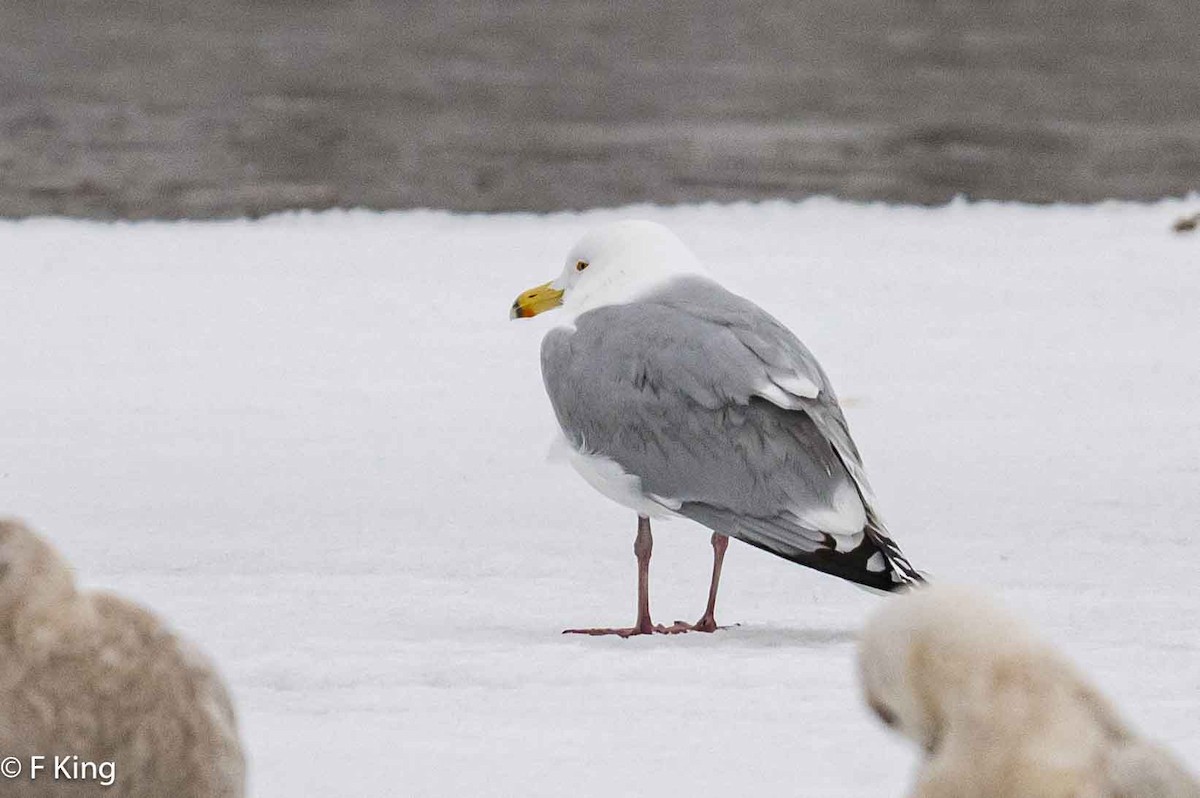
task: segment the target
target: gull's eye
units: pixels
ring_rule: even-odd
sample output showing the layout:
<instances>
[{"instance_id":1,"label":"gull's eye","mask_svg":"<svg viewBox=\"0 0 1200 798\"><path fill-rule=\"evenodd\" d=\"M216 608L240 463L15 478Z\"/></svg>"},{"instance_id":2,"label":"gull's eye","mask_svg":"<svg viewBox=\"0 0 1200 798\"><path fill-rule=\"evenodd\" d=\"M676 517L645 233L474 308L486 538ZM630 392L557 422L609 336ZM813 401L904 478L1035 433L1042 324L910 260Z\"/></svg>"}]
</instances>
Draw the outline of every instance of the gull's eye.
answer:
<instances>
[{"instance_id":1,"label":"gull's eye","mask_svg":"<svg viewBox=\"0 0 1200 798\"><path fill-rule=\"evenodd\" d=\"M576 270L580 272L584 270L588 267L589 263L580 259L575 265Z\"/></svg>"}]
</instances>

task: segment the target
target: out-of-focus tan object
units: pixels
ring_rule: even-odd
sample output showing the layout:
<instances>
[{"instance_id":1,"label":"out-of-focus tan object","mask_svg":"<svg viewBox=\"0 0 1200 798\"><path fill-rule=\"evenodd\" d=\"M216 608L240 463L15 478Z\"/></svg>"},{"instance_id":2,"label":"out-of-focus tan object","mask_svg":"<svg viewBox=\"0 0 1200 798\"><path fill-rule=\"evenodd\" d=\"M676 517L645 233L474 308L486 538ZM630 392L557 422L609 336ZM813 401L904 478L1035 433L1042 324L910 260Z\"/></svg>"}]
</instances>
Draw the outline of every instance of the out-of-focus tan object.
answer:
<instances>
[{"instance_id":1,"label":"out-of-focus tan object","mask_svg":"<svg viewBox=\"0 0 1200 798\"><path fill-rule=\"evenodd\" d=\"M1179 218L1173 225L1173 230L1178 233L1189 232L1195 230L1200 224L1200 212L1192 215Z\"/></svg>"},{"instance_id":2,"label":"out-of-focus tan object","mask_svg":"<svg viewBox=\"0 0 1200 798\"><path fill-rule=\"evenodd\" d=\"M210 663L147 610L111 594L77 591L70 568L50 545L19 522L0 520L0 756L17 760L0 764L6 770L0 788L6 798L100 795L116 798L239 798L243 795L245 766L230 697Z\"/></svg>"},{"instance_id":3,"label":"out-of-focus tan object","mask_svg":"<svg viewBox=\"0 0 1200 798\"><path fill-rule=\"evenodd\" d=\"M1000 608L973 592L937 586L897 596L868 621L860 646L860 676L867 703L882 720L922 747L926 757L911 795L923 798L1200 798L1200 786L1165 750L1135 734L1075 666Z\"/></svg>"}]
</instances>

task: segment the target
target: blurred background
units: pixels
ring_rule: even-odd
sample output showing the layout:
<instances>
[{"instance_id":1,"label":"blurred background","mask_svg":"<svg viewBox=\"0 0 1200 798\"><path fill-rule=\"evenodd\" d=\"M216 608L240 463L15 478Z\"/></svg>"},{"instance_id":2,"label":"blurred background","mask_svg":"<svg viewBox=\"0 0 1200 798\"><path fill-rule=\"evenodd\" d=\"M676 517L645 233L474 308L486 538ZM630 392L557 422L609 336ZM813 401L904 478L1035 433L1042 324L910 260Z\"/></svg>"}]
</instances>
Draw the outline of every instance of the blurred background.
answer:
<instances>
[{"instance_id":1,"label":"blurred background","mask_svg":"<svg viewBox=\"0 0 1200 798\"><path fill-rule=\"evenodd\" d=\"M253 216L294 207L444 208L475 211L576 209L639 202L669 203L826 195L863 200L937 204L956 196L1041 202L1155 198L1200 190L1200 11L1195 0L895 0L812 0L808 2L406 2L379 0L3 0L0 4L0 216L56 214L107 219Z\"/></svg>"}]
</instances>

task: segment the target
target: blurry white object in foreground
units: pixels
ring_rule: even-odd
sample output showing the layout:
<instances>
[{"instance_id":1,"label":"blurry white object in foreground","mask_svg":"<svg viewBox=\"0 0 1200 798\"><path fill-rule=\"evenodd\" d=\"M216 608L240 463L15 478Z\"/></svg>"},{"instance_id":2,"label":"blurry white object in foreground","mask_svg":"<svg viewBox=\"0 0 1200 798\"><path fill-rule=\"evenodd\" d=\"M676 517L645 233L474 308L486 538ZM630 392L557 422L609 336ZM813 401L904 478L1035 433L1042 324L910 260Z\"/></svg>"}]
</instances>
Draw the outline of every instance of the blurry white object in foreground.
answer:
<instances>
[{"instance_id":1,"label":"blurry white object in foreground","mask_svg":"<svg viewBox=\"0 0 1200 798\"><path fill-rule=\"evenodd\" d=\"M886 723L924 748L926 759L911 795L965 798L1179 798L1200 796L1200 786L1164 749L1140 739L1073 665L1011 616L982 597L960 589L937 587L916 590L893 600L869 620L860 647L860 676L868 705Z\"/></svg>"},{"instance_id":2,"label":"blurry white object in foreground","mask_svg":"<svg viewBox=\"0 0 1200 798\"><path fill-rule=\"evenodd\" d=\"M232 707L221 681L207 661L171 633L151 613L114 595L77 591L71 571L54 549L29 529L16 522L0 521L0 750L5 758L5 794L23 797L95 794L126 798L237 798L243 794L245 768Z\"/></svg>"}]
</instances>

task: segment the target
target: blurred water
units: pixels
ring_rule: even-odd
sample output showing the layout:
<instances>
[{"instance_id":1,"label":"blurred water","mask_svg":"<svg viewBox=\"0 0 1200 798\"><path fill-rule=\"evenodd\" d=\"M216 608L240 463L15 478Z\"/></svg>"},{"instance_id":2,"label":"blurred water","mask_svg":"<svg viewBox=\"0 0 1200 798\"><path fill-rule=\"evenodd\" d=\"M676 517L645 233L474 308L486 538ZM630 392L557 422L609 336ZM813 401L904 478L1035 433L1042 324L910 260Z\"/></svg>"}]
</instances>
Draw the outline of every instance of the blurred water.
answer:
<instances>
[{"instance_id":1,"label":"blurred water","mask_svg":"<svg viewBox=\"0 0 1200 798\"><path fill-rule=\"evenodd\" d=\"M362 205L379 208L430 206L472 210L577 208L641 201L672 202L828 194L851 198L933 203L960 193L976 198L1089 201L1110 197L1148 198L1200 190L1200 13L1195 0L960 0L843 0L661 3L419 2L284 0L5 0L0 5L0 215L56 214L105 217L252 215L285 208Z\"/></svg>"}]
</instances>

